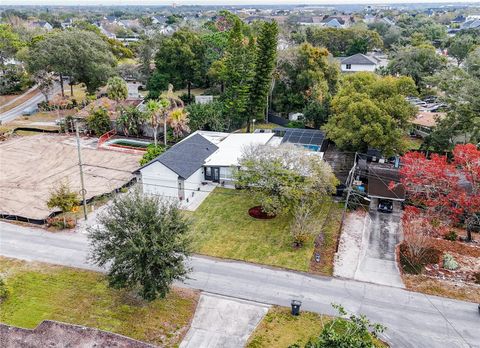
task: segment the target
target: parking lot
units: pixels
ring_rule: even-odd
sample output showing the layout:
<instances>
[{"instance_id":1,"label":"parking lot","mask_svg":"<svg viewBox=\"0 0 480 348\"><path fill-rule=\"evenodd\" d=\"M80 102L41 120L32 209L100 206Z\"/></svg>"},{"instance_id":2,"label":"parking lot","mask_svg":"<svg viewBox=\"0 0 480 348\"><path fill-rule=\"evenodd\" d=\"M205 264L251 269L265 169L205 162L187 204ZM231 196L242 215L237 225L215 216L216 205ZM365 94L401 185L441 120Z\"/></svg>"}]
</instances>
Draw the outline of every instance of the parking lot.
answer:
<instances>
[{"instance_id":1,"label":"parking lot","mask_svg":"<svg viewBox=\"0 0 480 348\"><path fill-rule=\"evenodd\" d=\"M32 219L44 219L55 209L48 209L46 203L52 190L61 182L68 182L72 190L79 192L81 188L76 143L75 137L58 135L35 135L33 136L15 137L0 144L0 213L20 216ZM96 138L83 138L82 143L82 155L84 164L84 173L87 199L110 192L122 186L133 178L132 172L138 168L138 162L141 156L113 151L96 150Z\"/></svg>"}]
</instances>

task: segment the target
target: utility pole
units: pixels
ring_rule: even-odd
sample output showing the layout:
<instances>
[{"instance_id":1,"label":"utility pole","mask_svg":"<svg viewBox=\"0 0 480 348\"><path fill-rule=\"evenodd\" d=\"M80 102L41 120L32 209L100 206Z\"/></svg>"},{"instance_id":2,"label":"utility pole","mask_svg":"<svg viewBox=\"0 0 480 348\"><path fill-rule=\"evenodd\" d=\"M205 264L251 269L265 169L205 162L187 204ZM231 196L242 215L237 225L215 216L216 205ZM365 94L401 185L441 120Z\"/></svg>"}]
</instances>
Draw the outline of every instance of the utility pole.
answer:
<instances>
[{"instance_id":1,"label":"utility pole","mask_svg":"<svg viewBox=\"0 0 480 348\"><path fill-rule=\"evenodd\" d=\"M77 148L79 164L81 183L81 187L82 187L81 191L83 202L83 207L84 217L86 221L87 219L87 215L86 200L85 196L86 192L84 183L83 168L82 160L81 156L80 139L79 134L78 123L76 120L75 122L76 137L77 143Z\"/></svg>"}]
</instances>

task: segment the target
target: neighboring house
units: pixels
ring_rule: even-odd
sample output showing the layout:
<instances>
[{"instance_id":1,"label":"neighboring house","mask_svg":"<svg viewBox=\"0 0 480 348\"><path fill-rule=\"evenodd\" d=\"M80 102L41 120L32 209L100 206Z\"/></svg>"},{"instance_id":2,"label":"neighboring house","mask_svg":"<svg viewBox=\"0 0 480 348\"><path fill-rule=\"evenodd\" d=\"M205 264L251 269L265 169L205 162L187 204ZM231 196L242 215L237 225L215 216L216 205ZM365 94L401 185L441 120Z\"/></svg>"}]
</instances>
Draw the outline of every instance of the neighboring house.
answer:
<instances>
[{"instance_id":1,"label":"neighboring house","mask_svg":"<svg viewBox=\"0 0 480 348\"><path fill-rule=\"evenodd\" d=\"M116 39L116 34L113 33L104 28L101 24L99 27L99 28L102 34L103 34L109 38L112 39Z\"/></svg>"},{"instance_id":2,"label":"neighboring house","mask_svg":"<svg viewBox=\"0 0 480 348\"><path fill-rule=\"evenodd\" d=\"M138 19L133 19L135 20L121 20L117 22L118 25L124 28L135 29L137 29L141 27L140 23Z\"/></svg>"},{"instance_id":3,"label":"neighboring house","mask_svg":"<svg viewBox=\"0 0 480 348\"><path fill-rule=\"evenodd\" d=\"M389 26L393 26L395 25L395 21L394 20L389 18L390 17L383 17L379 19L378 18L378 22L381 22L387 24Z\"/></svg>"},{"instance_id":4,"label":"neighboring house","mask_svg":"<svg viewBox=\"0 0 480 348\"><path fill-rule=\"evenodd\" d=\"M376 16L371 14L366 14L364 17L363 21L367 24L370 24L375 22L376 20Z\"/></svg>"},{"instance_id":5,"label":"neighboring house","mask_svg":"<svg viewBox=\"0 0 480 348\"><path fill-rule=\"evenodd\" d=\"M460 26L460 30L475 29L476 29L480 28L480 19L470 19L465 22Z\"/></svg>"},{"instance_id":6,"label":"neighboring house","mask_svg":"<svg viewBox=\"0 0 480 348\"><path fill-rule=\"evenodd\" d=\"M53 27L49 22L43 21L37 21L32 23L33 26L36 27L42 28L49 31L53 29Z\"/></svg>"},{"instance_id":7,"label":"neighboring house","mask_svg":"<svg viewBox=\"0 0 480 348\"><path fill-rule=\"evenodd\" d=\"M380 66L380 62L376 58L367 56L363 54L359 53L348 57L340 59L341 69L342 72L355 72L364 71L375 72L376 68Z\"/></svg>"},{"instance_id":8,"label":"neighboring house","mask_svg":"<svg viewBox=\"0 0 480 348\"><path fill-rule=\"evenodd\" d=\"M322 26L324 25L322 17L318 17L312 16L314 17L300 17L297 22L299 25L306 26Z\"/></svg>"},{"instance_id":9,"label":"neighboring house","mask_svg":"<svg viewBox=\"0 0 480 348\"><path fill-rule=\"evenodd\" d=\"M321 25L326 27L335 28L342 28L349 27L352 23L352 19L348 16L328 16L321 21Z\"/></svg>"},{"instance_id":10,"label":"neighboring house","mask_svg":"<svg viewBox=\"0 0 480 348\"><path fill-rule=\"evenodd\" d=\"M173 26L167 25L169 26L163 27L158 31L163 35L170 35L174 33L175 32L175 28L171 27Z\"/></svg>"},{"instance_id":11,"label":"neighboring house","mask_svg":"<svg viewBox=\"0 0 480 348\"><path fill-rule=\"evenodd\" d=\"M103 19L109 23L117 23L117 18L114 16L104 16Z\"/></svg>"},{"instance_id":12,"label":"neighboring house","mask_svg":"<svg viewBox=\"0 0 480 348\"><path fill-rule=\"evenodd\" d=\"M72 27L73 23L73 19L71 18L66 19L65 21L61 23L61 27L64 29L66 29Z\"/></svg>"},{"instance_id":13,"label":"neighboring house","mask_svg":"<svg viewBox=\"0 0 480 348\"><path fill-rule=\"evenodd\" d=\"M372 149L365 155L358 155L358 164L356 172L356 178L361 179L353 181L353 186L365 192L370 201L370 207L377 210L379 200L385 200L392 201L394 211L401 211L401 204L405 199L405 189L400 180L399 166L387 162L378 151Z\"/></svg>"},{"instance_id":14,"label":"neighboring house","mask_svg":"<svg viewBox=\"0 0 480 348\"><path fill-rule=\"evenodd\" d=\"M151 17L152 21L152 24L157 25L162 25L166 23L167 19L166 17L160 16L153 16Z\"/></svg>"},{"instance_id":15,"label":"neighboring house","mask_svg":"<svg viewBox=\"0 0 480 348\"><path fill-rule=\"evenodd\" d=\"M423 138L427 136L431 133L433 129L436 125L438 120L445 117L445 113L438 112L419 112L414 120L411 121L413 128L413 132L417 135Z\"/></svg>"}]
</instances>

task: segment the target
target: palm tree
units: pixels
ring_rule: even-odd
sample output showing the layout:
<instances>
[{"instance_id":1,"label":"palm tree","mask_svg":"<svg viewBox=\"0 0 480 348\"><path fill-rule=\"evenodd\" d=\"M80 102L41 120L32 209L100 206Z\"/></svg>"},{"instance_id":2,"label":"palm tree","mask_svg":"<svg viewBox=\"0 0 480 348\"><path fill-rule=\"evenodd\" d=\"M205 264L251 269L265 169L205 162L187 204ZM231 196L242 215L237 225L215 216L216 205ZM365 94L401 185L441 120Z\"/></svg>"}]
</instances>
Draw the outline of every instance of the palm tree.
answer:
<instances>
[{"instance_id":1,"label":"palm tree","mask_svg":"<svg viewBox=\"0 0 480 348\"><path fill-rule=\"evenodd\" d=\"M177 108L172 110L169 114L168 122L173 131L173 133L176 138L180 137L184 135L184 133L189 133L190 129L188 125L189 120L188 117L188 113L182 108Z\"/></svg>"},{"instance_id":2,"label":"palm tree","mask_svg":"<svg viewBox=\"0 0 480 348\"><path fill-rule=\"evenodd\" d=\"M147 109L149 114L152 127L154 131L154 145L157 146L157 137L158 127L161 119L163 120L164 128L164 144L166 147L166 119L170 105L171 105L169 99L162 98L158 100L149 100L147 104Z\"/></svg>"}]
</instances>

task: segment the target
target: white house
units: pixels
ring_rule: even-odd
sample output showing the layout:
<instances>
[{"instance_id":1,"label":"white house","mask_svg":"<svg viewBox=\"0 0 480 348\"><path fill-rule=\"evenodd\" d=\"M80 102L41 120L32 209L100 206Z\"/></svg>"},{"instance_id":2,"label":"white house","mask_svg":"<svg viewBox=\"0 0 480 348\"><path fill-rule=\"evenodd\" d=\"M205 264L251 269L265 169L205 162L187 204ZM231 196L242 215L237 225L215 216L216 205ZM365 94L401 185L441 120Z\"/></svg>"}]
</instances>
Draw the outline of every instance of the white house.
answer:
<instances>
[{"instance_id":1,"label":"white house","mask_svg":"<svg viewBox=\"0 0 480 348\"><path fill-rule=\"evenodd\" d=\"M375 58L364 55L364 54L359 53L348 57L340 59L341 69L342 72L352 72L367 71L374 72L379 65L379 61Z\"/></svg>"},{"instance_id":2,"label":"white house","mask_svg":"<svg viewBox=\"0 0 480 348\"><path fill-rule=\"evenodd\" d=\"M202 131L196 131L150 162L138 169L135 174L139 175L144 193L176 198L186 202L194 200L208 190L205 184L210 183L218 183L222 185L233 186L233 180L232 169L239 166L238 162L242 155L245 148L254 145L265 145L278 146L283 143L291 143L310 150L322 157L325 145L324 135L320 130L279 128L270 132L248 133L229 133Z\"/></svg>"},{"instance_id":3,"label":"white house","mask_svg":"<svg viewBox=\"0 0 480 348\"><path fill-rule=\"evenodd\" d=\"M196 191L200 191L204 183L213 182L225 184L231 183L232 179L231 167L238 165L238 161L245 146L260 144L265 144L275 135L272 133L234 134L216 132L196 131L150 162L138 169L135 173L140 175L144 193L176 198L183 200L193 195Z\"/></svg>"},{"instance_id":4,"label":"white house","mask_svg":"<svg viewBox=\"0 0 480 348\"><path fill-rule=\"evenodd\" d=\"M218 149L216 145L209 141L198 133L194 133L139 169L136 173L140 173L144 193L148 194L161 195L168 197L174 197L183 200L192 192L199 190L205 178L203 165L204 161Z\"/></svg>"}]
</instances>

